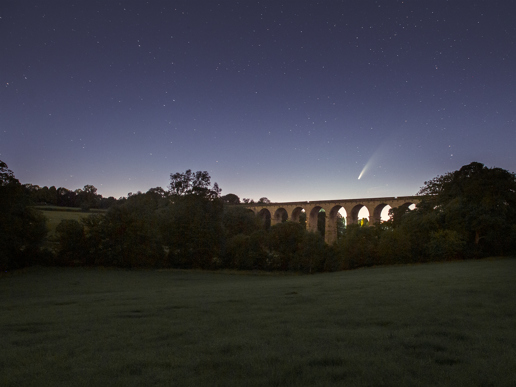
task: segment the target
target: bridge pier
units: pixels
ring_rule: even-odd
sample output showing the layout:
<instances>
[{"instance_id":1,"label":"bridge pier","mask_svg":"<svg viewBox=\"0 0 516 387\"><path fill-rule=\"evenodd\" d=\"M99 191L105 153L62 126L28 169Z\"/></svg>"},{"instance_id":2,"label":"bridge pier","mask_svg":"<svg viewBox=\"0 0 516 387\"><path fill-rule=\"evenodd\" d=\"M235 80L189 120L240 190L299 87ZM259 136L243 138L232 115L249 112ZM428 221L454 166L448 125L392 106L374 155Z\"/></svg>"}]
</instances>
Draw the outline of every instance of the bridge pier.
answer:
<instances>
[{"instance_id":1,"label":"bridge pier","mask_svg":"<svg viewBox=\"0 0 516 387\"><path fill-rule=\"evenodd\" d=\"M325 225L325 242L330 245L336 242L337 240L337 224L336 226L337 217L335 216L331 216L331 214L326 214Z\"/></svg>"},{"instance_id":2,"label":"bridge pier","mask_svg":"<svg viewBox=\"0 0 516 387\"><path fill-rule=\"evenodd\" d=\"M311 232L317 232L318 220L318 214L320 210L320 207L316 206L312 208L310 209L312 210L305 209L306 214L307 214L306 218L307 220L306 229Z\"/></svg>"}]
</instances>

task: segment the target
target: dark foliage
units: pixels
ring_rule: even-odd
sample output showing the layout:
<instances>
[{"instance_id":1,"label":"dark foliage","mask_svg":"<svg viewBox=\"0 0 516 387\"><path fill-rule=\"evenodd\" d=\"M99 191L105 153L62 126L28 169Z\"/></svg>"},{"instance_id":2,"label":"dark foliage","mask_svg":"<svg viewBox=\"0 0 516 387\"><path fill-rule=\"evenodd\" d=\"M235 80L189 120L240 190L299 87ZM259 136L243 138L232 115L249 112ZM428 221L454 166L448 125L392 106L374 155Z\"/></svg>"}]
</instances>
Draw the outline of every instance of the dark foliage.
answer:
<instances>
[{"instance_id":1,"label":"dark foliage","mask_svg":"<svg viewBox=\"0 0 516 387\"><path fill-rule=\"evenodd\" d=\"M157 231L159 227L157 213L159 208L164 205L162 199L152 194L138 194L130 196L124 203L111 207L105 215L93 215L83 219L81 223L75 221L63 220L58 226L56 231L59 244L58 253L58 261L62 264L76 264L112 266L131 268L136 267L161 267L165 265L165 254L160 236Z\"/></svg>"},{"instance_id":2,"label":"dark foliage","mask_svg":"<svg viewBox=\"0 0 516 387\"><path fill-rule=\"evenodd\" d=\"M75 220L62 220L56 228L56 239L58 243L58 249L56 252L56 262L63 265L78 264L88 264L88 254L86 240L85 229L84 224Z\"/></svg>"},{"instance_id":3,"label":"dark foliage","mask_svg":"<svg viewBox=\"0 0 516 387\"><path fill-rule=\"evenodd\" d=\"M391 219L382 225L364 228L352 226L347 228L339 243L339 249L347 268L377 264L383 264L436 261L480 257L484 256L514 254L516 250L516 179L514 174L499 168L487 168L482 164L474 162L457 171L448 173L426 182L419 192L423 199L412 212L406 207L395 208L390 211Z\"/></svg>"},{"instance_id":4,"label":"dark foliage","mask_svg":"<svg viewBox=\"0 0 516 387\"><path fill-rule=\"evenodd\" d=\"M196 195L186 195L179 197L175 197L173 202L160 212L160 227L164 245L169 249L169 258L171 266L186 268L216 268L223 240L223 230L222 221L223 205L220 199L211 199Z\"/></svg>"},{"instance_id":5,"label":"dark foliage","mask_svg":"<svg viewBox=\"0 0 516 387\"><path fill-rule=\"evenodd\" d=\"M170 177L171 182L169 186L169 193L173 196L184 196L195 195L210 199L221 197L220 196L221 191L216 182L211 188L211 178L207 171L198 171L194 173L190 170L188 170L183 173L179 173L171 174Z\"/></svg>"},{"instance_id":6,"label":"dark foliage","mask_svg":"<svg viewBox=\"0 0 516 387\"><path fill-rule=\"evenodd\" d=\"M263 227L259 219L254 213L254 212L244 207L234 206L225 206L224 209L222 219L223 226L226 238L230 238L238 234L249 235Z\"/></svg>"},{"instance_id":7,"label":"dark foliage","mask_svg":"<svg viewBox=\"0 0 516 387\"><path fill-rule=\"evenodd\" d=\"M235 205L240 204L240 199L237 195L233 194L230 193L221 197L222 200L224 204L226 204Z\"/></svg>"},{"instance_id":8,"label":"dark foliage","mask_svg":"<svg viewBox=\"0 0 516 387\"><path fill-rule=\"evenodd\" d=\"M0 161L0 270L6 270L20 268L32 264L37 263L40 258L40 247L47 233L46 224L45 219L41 213L30 207L31 203L30 197L24 188L14 176L14 173L10 170L4 162Z\"/></svg>"},{"instance_id":9,"label":"dark foliage","mask_svg":"<svg viewBox=\"0 0 516 387\"><path fill-rule=\"evenodd\" d=\"M249 270L288 270L309 273L340 270L375 265L446 260L515 253L516 249L516 188L515 175L499 168L487 168L476 162L455 171L432 179L419 191L423 198L414 211L405 206L392 209L390 221L370 226L363 224L344 227L340 218L338 228L338 241L331 247L324 243L326 213L318 213L318 233L307 232L305 222L306 214L301 214L299 222L286 221L272 226L251 211L236 204L238 197L232 194L221 197L216 182L212 187L207 172L187 172L171 174L170 192L157 187L116 202L104 215L94 215L80 221L63 221L56 229L57 246L55 263L67 265L100 265L124 267L165 267L212 269L226 268ZM33 262L44 235L44 221L37 211L31 210L27 189L20 185L6 165L1 163L0 208L6 216L0 219L0 261L3 268L19 267ZM85 202L95 203L96 188L86 186L79 194Z\"/></svg>"},{"instance_id":10,"label":"dark foliage","mask_svg":"<svg viewBox=\"0 0 516 387\"><path fill-rule=\"evenodd\" d=\"M104 198L99 194L97 192L97 188L92 185L86 185L81 189L77 189L73 191L63 187L56 188L55 186L48 187L46 186L41 187L37 185L29 184L25 184L24 188L26 192L30 197L32 202L39 205L51 205L63 207L76 207L80 208L84 211L88 211L90 209L106 209L117 203L117 199L113 197Z\"/></svg>"},{"instance_id":11,"label":"dark foliage","mask_svg":"<svg viewBox=\"0 0 516 387\"><path fill-rule=\"evenodd\" d=\"M438 218L440 231L446 230L448 236L443 239L442 231L437 238L456 245L460 239L465 246L467 253L481 256L490 255L502 255L514 250L514 233L513 227L516 223L516 175L500 168L488 168L476 161L456 171L440 176L428 182L422 187L419 193L425 196L419 210L426 213L434 213ZM451 250L462 250L458 245Z\"/></svg>"}]
</instances>

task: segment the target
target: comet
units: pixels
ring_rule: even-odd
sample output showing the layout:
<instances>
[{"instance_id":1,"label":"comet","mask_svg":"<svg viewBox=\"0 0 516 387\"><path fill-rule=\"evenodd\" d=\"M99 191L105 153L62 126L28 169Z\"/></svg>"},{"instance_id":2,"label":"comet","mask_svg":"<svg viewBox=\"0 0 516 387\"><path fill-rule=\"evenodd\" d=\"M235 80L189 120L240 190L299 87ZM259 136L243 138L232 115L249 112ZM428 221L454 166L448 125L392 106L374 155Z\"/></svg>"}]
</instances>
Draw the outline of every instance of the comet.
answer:
<instances>
[{"instance_id":1,"label":"comet","mask_svg":"<svg viewBox=\"0 0 516 387\"><path fill-rule=\"evenodd\" d=\"M373 160L374 154L373 155L368 161L365 165L361 172L360 173L358 177L358 180L362 179L361 178L365 173L369 167Z\"/></svg>"}]
</instances>

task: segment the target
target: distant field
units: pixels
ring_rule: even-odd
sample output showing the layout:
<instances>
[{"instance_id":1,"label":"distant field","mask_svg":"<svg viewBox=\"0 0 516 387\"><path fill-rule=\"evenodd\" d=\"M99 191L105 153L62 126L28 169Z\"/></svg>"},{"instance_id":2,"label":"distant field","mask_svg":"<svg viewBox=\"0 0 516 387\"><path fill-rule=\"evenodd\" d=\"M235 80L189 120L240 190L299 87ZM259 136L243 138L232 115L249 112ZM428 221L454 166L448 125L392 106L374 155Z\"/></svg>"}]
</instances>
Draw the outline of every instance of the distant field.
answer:
<instances>
[{"instance_id":1,"label":"distant field","mask_svg":"<svg viewBox=\"0 0 516 387\"><path fill-rule=\"evenodd\" d=\"M310 276L237 274L225 272L167 271L134 271L86 268L34 268L0 276L0 386L141 386L145 385L212 386L516 386L516 258L372 268Z\"/></svg>"},{"instance_id":2,"label":"distant field","mask_svg":"<svg viewBox=\"0 0 516 387\"><path fill-rule=\"evenodd\" d=\"M105 213L105 210L92 210L89 212L83 212L78 208L71 208L51 206L35 206L36 209L40 210L47 219L47 227L49 231L48 237L54 236L57 225L63 220L75 220L80 221L80 219L84 218L97 213Z\"/></svg>"}]
</instances>

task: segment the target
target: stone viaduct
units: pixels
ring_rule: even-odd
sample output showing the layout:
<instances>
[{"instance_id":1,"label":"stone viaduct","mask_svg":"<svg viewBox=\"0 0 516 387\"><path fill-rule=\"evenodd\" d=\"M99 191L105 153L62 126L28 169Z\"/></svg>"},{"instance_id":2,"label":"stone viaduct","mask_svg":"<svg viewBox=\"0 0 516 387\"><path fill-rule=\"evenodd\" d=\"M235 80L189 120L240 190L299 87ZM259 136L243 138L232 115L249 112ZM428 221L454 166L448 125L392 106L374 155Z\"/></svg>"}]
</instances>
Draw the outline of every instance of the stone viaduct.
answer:
<instances>
[{"instance_id":1,"label":"stone viaduct","mask_svg":"<svg viewBox=\"0 0 516 387\"><path fill-rule=\"evenodd\" d=\"M369 224L374 224L381 221L381 211L388 205L393 208L419 203L421 198L416 196L404 196L400 197L367 198L361 199L326 200L320 201L291 202L275 203L253 203L245 204L244 206L265 219L270 218L272 225L288 220L297 222L303 209L307 215L307 230L313 232L317 232L318 213L323 209L326 215L325 228L325 239L326 243L331 244L337 240L337 215L340 209L344 208L346 212L346 225L358 223L358 214L362 207L366 207L369 212Z\"/></svg>"}]
</instances>

